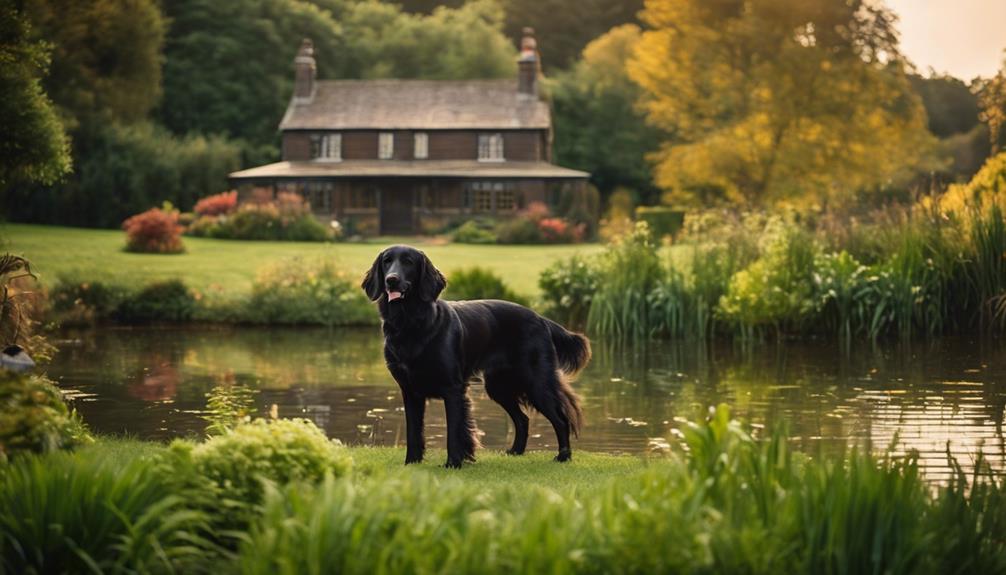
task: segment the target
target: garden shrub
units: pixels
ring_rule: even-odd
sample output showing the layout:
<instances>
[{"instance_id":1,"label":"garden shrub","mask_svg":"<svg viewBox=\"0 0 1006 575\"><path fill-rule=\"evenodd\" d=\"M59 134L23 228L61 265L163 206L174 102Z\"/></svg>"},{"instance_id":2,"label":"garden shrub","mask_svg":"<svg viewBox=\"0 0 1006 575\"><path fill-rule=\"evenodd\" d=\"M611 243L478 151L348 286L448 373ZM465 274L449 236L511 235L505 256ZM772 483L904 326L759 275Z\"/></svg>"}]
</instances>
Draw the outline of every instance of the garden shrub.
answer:
<instances>
[{"instance_id":1,"label":"garden shrub","mask_svg":"<svg viewBox=\"0 0 1006 575\"><path fill-rule=\"evenodd\" d=\"M497 242L497 236L493 231L484 227L474 220L470 220L465 222L453 231L451 235L451 240L456 243L477 244L493 244Z\"/></svg>"},{"instance_id":2,"label":"garden shrub","mask_svg":"<svg viewBox=\"0 0 1006 575\"><path fill-rule=\"evenodd\" d=\"M542 271L538 282L544 304L544 314L565 325L581 329L585 326L594 295L598 288L598 273L594 261L580 255L575 255L569 258L557 261Z\"/></svg>"},{"instance_id":3,"label":"garden shrub","mask_svg":"<svg viewBox=\"0 0 1006 575\"><path fill-rule=\"evenodd\" d=\"M238 201L238 195L236 190L233 190L208 196L201 199L194 206L193 211L200 216L219 216L229 214L236 210Z\"/></svg>"},{"instance_id":4,"label":"garden shrub","mask_svg":"<svg viewBox=\"0 0 1006 575\"><path fill-rule=\"evenodd\" d=\"M16 374L0 369L0 464L22 453L42 453L75 447L92 441L90 434L76 411L68 408L59 389L44 376Z\"/></svg>"},{"instance_id":5,"label":"garden shrub","mask_svg":"<svg viewBox=\"0 0 1006 575\"><path fill-rule=\"evenodd\" d=\"M745 269L738 272L731 278L727 292L721 300L720 311L725 319L738 325L747 336L764 327L773 327L777 334L788 328L798 327L816 311L813 286L814 265L819 249L808 234L798 227L781 219L777 219L770 224L762 241L762 256Z\"/></svg>"},{"instance_id":6,"label":"garden shrub","mask_svg":"<svg viewBox=\"0 0 1006 575\"><path fill-rule=\"evenodd\" d=\"M267 266L260 271L253 284L251 295L247 302L243 319L253 323L316 324L328 326L343 325L370 325L377 321L377 315L363 292L359 289L357 278L348 276L331 261L306 261L298 258Z\"/></svg>"},{"instance_id":7,"label":"garden shrub","mask_svg":"<svg viewBox=\"0 0 1006 575\"><path fill-rule=\"evenodd\" d=\"M168 573L201 571L216 560L205 515L187 506L189 499L171 488L168 481L171 475L156 467L145 457L120 457L113 451L105 452L96 446L73 453L56 453L19 459L0 473L0 571L8 573Z\"/></svg>"},{"instance_id":8,"label":"garden shrub","mask_svg":"<svg viewBox=\"0 0 1006 575\"><path fill-rule=\"evenodd\" d=\"M574 224L563 218L553 217L547 205L541 202L532 202L529 206L512 217L501 221L496 225L495 232L499 243L508 244L572 243L582 242L585 237L587 228L585 224Z\"/></svg>"},{"instance_id":9,"label":"garden shrub","mask_svg":"<svg viewBox=\"0 0 1006 575\"><path fill-rule=\"evenodd\" d=\"M452 300L495 299L510 301L524 305L528 304L527 300L512 291L501 278L488 269L479 267L457 270L450 274L448 280L448 286L443 295L443 299Z\"/></svg>"},{"instance_id":10,"label":"garden shrub","mask_svg":"<svg viewBox=\"0 0 1006 575\"><path fill-rule=\"evenodd\" d=\"M221 239L289 241L325 241L336 239L337 234L334 229L325 225L312 215L309 204L298 193L280 192L275 199L268 197L255 197L237 207L235 211L227 213L201 215L186 231L191 235Z\"/></svg>"},{"instance_id":11,"label":"garden shrub","mask_svg":"<svg viewBox=\"0 0 1006 575\"><path fill-rule=\"evenodd\" d=\"M664 206L640 206L635 209L636 219L640 221L645 221L650 228L655 238L675 237L682 228L684 224L685 214L683 211Z\"/></svg>"},{"instance_id":12,"label":"garden shrub","mask_svg":"<svg viewBox=\"0 0 1006 575\"><path fill-rule=\"evenodd\" d=\"M513 217L499 222L494 230L500 244L533 244L542 243L541 233L538 227L538 222L522 215L518 215Z\"/></svg>"},{"instance_id":13,"label":"garden shrub","mask_svg":"<svg viewBox=\"0 0 1006 575\"><path fill-rule=\"evenodd\" d=\"M182 228L179 224L179 216L177 210L169 209L153 208L129 218L121 224L127 235L127 251L146 253L182 253L184 249L181 238Z\"/></svg>"},{"instance_id":14,"label":"garden shrub","mask_svg":"<svg viewBox=\"0 0 1006 575\"><path fill-rule=\"evenodd\" d=\"M264 480L283 485L293 481L319 481L327 474L338 477L348 474L352 465L352 460L347 450L336 440L331 440L311 421L300 419L286 419L268 420L260 419L238 425L231 430L200 443L178 439L170 445L170 453L165 462L169 467L193 470L198 476L198 484L208 489L209 501L217 501L225 522L234 521L233 525L241 525L254 515L254 507L262 501Z\"/></svg>"},{"instance_id":15,"label":"garden shrub","mask_svg":"<svg viewBox=\"0 0 1006 575\"><path fill-rule=\"evenodd\" d=\"M125 323L174 322L183 322L191 319L196 311L197 303L194 295L181 280L168 280L151 284L136 292L127 295L116 308L113 314L115 320Z\"/></svg>"}]
</instances>

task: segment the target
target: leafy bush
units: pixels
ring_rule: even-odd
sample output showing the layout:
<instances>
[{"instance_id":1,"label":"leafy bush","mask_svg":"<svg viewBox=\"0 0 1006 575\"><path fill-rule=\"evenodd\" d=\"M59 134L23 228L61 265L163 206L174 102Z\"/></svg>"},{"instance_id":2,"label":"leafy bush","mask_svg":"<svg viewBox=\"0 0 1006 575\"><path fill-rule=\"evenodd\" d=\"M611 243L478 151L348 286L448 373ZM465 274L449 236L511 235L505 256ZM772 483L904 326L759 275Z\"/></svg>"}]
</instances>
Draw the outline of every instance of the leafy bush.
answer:
<instances>
[{"instance_id":1,"label":"leafy bush","mask_svg":"<svg viewBox=\"0 0 1006 575\"><path fill-rule=\"evenodd\" d=\"M761 327L772 326L778 334L788 327L797 327L816 311L812 281L815 258L818 254L818 249L807 233L792 224L777 218L769 227L763 240L762 257L732 277L727 292L721 300L720 310L724 318L737 324L748 336Z\"/></svg>"},{"instance_id":2,"label":"leafy bush","mask_svg":"<svg viewBox=\"0 0 1006 575\"><path fill-rule=\"evenodd\" d=\"M587 229L586 224L574 224L563 218L553 217L547 205L540 202L533 202L526 208L513 217L502 221L498 223L495 230L499 243L510 244L567 243L581 242L585 238Z\"/></svg>"},{"instance_id":3,"label":"leafy bush","mask_svg":"<svg viewBox=\"0 0 1006 575\"><path fill-rule=\"evenodd\" d=\"M251 240L295 241L325 241L336 239L337 234L334 229L327 227L312 215L309 204L297 193L281 192L276 198L253 198L237 207L236 211L231 213L203 215L191 224L187 231L190 235L226 239Z\"/></svg>"},{"instance_id":4,"label":"leafy bush","mask_svg":"<svg viewBox=\"0 0 1006 575\"><path fill-rule=\"evenodd\" d=\"M43 453L71 448L92 442L90 434L78 414L68 409L60 391L52 382L41 376L16 374L0 369L0 463L23 453Z\"/></svg>"},{"instance_id":5,"label":"leafy bush","mask_svg":"<svg viewBox=\"0 0 1006 575\"><path fill-rule=\"evenodd\" d=\"M238 201L238 195L236 190L233 190L208 196L201 199L194 206L193 211L200 216L219 216L229 214L236 210Z\"/></svg>"},{"instance_id":6,"label":"leafy bush","mask_svg":"<svg viewBox=\"0 0 1006 575\"><path fill-rule=\"evenodd\" d=\"M57 453L18 460L0 474L0 571L11 573L103 573L191 572L198 562L212 562L214 546L208 542L208 526L205 515L186 507L187 498L172 492L166 480L169 476L143 458L124 459L111 453L95 453L92 447L73 454Z\"/></svg>"},{"instance_id":7,"label":"leafy bush","mask_svg":"<svg viewBox=\"0 0 1006 575\"><path fill-rule=\"evenodd\" d=\"M477 244L493 244L497 242L497 236L490 230L483 228L479 223L474 220L470 220L465 222L453 231L451 235L451 240L456 243Z\"/></svg>"},{"instance_id":8,"label":"leafy bush","mask_svg":"<svg viewBox=\"0 0 1006 575\"><path fill-rule=\"evenodd\" d=\"M129 218L122 225L127 235L127 251L147 253L182 253L184 249L181 238L182 228L178 222L179 215L177 211L170 209L153 208Z\"/></svg>"},{"instance_id":9,"label":"leafy bush","mask_svg":"<svg viewBox=\"0 0 1006 575\"><path fill-rule=\"evenodd\" d=\"M663 206L639 206L635 210L637 220L644 221L648 224L653 234L656 238L673 237L683 228L685 216L683 211Z\"/></svg>"},{"instance_id":10,"label":"leafy bush","mask_svg":"<svg viewBox=\"0 0 1006 575\"><path fill-rule=\"evenodd\" d=\"M144 323L160 321L169 322L183 322L192 318L197 306L195 297L181 280L169 280L150 284L137 292L130 294L123 299L116 308L113 314L115 320L125 323Z\"/></svg>"},{"instance_id":11,"label":"leafy bush","mask_svg":"<svg viewBox=\"0 0 1006 575\"><path fill-rule=\"evenodd\" d=\"M544 313L564 325L580 328L585 326L594 295L598 288L598 273L594 261L580 255L575 255L570 258L557 261L541 272L538 283L544 303Z\"/></svg>"},{"instance_id":12,"label":"leafy bush","mask_svg":"<svg viewBox=\"0 0 1006 575\"><path fill-rule=\"evenodd\" d=\"M252 291L240 319L254 323L342 325L369 325L377 321L377 314L357 284L356 278L351 278L328 260L317 262L295 259L268 266L260 271L252 287Z\"/></svg>"},{"instance_id":13,"label":"leafy bush","mask_svg":"<svg viewBox=\"0 0 1006 575\"><path fill-rule=\"evenodd\" d=\"M185 469L190 468L195 471L222 509L233 508L237 511L234 518L240 523L263 498L263 480L284 484L294 481L318 481L328 474L338 477L350 472L352 461L346 449L336 440L329 440L321 430L308 420L294 419L264 420L260 419L238 425L229 431L198 444L183 440L177 440L171 444L168 464Z\"/></svg>"},{"instance_id":14,"label":"leafy bush","mask_svg":"<svg viewBox=\"0 0 1006 575\"><path fill-rule=\"evenodd\" d=\"M494 299L510 301L524 305L528 304L526 299L518 295L508 288L503 280L488 269L479 267L470 267L472 268L457 270L449 275L448 286L443 295L443 299L454 300Z\"/></svg>"}]
</instances>

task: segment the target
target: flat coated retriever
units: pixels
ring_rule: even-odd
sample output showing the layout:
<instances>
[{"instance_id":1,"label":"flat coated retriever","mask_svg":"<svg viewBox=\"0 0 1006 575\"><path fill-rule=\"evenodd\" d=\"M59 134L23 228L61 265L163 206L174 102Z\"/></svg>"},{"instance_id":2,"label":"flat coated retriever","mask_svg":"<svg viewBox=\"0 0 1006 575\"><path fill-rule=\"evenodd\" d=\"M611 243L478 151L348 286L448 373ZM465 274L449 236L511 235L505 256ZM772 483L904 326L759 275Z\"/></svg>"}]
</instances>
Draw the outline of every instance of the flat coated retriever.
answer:
<instances>
[{"instance_id":1,"label":"flat coated retriever","mask_svg":"<svg viewBox=\"0 0 1006 575\"><path fill-rule=\"evenodd\" d=\"M388 369L401 388L406 413L407 435L406 464L422 461L424 453L423 420L428 398L444 399L447 424L447 467L459 468L464 461L473 461L478 441L467 390L471 376L482 373L488 396L501 405L515 423L515 439L507 454L522 455L528 440L528 418L521 406L532 406L549 420L555 430L558 444L557 462L571 459L570 432L578 434L582 416L579 399L564 377L574 374L587 364L591 353L588 339L518 304L496 300L446 302L438 299L447 282L423 252L408 246L392 246L380 253L361 284L370 299L378 302L385 339L384 353Z\"/></svg>"}]
</instances>

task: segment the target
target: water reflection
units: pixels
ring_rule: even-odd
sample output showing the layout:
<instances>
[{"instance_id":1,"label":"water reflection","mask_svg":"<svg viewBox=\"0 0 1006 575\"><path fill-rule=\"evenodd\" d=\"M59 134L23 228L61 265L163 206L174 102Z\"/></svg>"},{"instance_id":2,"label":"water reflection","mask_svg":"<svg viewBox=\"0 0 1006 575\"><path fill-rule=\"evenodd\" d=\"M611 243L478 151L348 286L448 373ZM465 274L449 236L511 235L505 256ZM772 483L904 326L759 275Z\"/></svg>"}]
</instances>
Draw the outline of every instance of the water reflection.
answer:
<instances>
[{"instance_id":1,"label":"water reflection","mask_svg":"<svg viewBox=\"0 0 1006 575\"><path fill-rule=\"evenodd\" d=\"M786 424L796 446L809 451L834 451L854 442L882 449L897 438L898 450L917 449L930 473L944 472L946 443L965 463L981 447L996 467L1002 469L1006 454L1002 430L1006 393L1006 348L998 341L943 340L931 343L886 347L862 346L843 352L831 344L808 342L740 348L732 345L662 342L627 348L595 342L595 359L576 385L584 399L587 422L577 448L618 452L638 452L665 449L679 418L694 418L712 404L727 402L742 418L760 425ZM223 328L194 330L114 329L68 334L48 371L77 401L78 409L95 430L158 439L202 433L206 394L213 386L240 383L258 390L257 407L263 414L274 408L281 417L309 417L332 436L354 444L392 445L404 442L404 417L397 388L383 365L380 335L374 329L345 331ZM473 389L476 414L486 447L500 450L508 444L509 420L477 384ZM550 450L555 439L545 418L533 415L529 448ZM444 435L443 409L437 402L430 407L427 422L429 443L440 443Z\"/></svg>"}]
</instances>

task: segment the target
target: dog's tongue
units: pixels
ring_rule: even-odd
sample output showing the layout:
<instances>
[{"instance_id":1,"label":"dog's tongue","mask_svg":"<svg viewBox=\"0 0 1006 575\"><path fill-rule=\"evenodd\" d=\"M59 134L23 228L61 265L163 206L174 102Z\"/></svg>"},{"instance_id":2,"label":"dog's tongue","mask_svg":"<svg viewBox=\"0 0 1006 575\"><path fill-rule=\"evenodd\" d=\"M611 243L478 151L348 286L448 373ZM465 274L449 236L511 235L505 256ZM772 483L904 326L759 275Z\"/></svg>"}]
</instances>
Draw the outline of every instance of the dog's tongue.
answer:
<instances>
[{"instance_id":1,"label":"dog's tongue","mask_svg":"<svg viewBox=\"0 0 1006 575\"><path fill-rule=\"evenodd\" d=\"M402 297L402 293L397 291L388 291L388 301L393 301Z\"/></svg>"}]
</instances>

